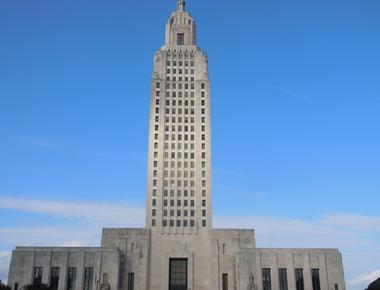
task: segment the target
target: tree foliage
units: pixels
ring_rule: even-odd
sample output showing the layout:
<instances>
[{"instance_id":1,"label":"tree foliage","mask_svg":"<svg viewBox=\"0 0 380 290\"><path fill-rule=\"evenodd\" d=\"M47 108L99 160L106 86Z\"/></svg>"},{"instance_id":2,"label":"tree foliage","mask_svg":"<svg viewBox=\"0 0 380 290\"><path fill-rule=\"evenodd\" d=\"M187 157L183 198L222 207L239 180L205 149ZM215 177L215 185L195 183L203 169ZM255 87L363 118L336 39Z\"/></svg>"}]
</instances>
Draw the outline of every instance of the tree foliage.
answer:
<instances>
[{"instance_id":1,"label":"tree foliage","mask_svg":"<svg viewBox=\"0 0 380 290\"><path fill-rule=\"evenodd\" d=\"M366 290L380 290L380 278L378 278L378 279L374 281L370 284Z\"/></svg>"},{"instance_id":2,"label":"tree foliage","mask_svg":"<svg viewBox=\"0 0 380 290\"><path fill-rule=\"evenodd\" d=\"M0 290L11 290L11 287L7 285L5 285L0 279Z\"/></svg>"},{"instance_id":3,"label":"tree foliage","mask_svg":"<svg viewBox=\"0 0 380 290\"><path fill-rule=\"evenodd\" d=\"M51 290L49 286L45 284L31 284L29 285L25 285L23 288L23 290Z\"/></svg>"}]
</instances>

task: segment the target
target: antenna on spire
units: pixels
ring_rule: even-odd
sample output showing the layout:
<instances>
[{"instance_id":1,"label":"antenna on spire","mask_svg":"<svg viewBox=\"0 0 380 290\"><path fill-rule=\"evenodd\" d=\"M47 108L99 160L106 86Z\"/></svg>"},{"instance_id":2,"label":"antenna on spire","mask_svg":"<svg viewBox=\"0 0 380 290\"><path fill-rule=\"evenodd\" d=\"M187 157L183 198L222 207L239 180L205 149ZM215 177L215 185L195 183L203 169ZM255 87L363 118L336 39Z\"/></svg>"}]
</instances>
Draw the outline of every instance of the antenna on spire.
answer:
<instances>
[{"instance_id":1,"label":"antenna on spire","mask_svg":"<svg viewBox=\"0 0 380 290\"><path fill-rule=\"evenodd\" d=\"M185 8L186 4L184 0L178 0L177 3L177 12L185 12Z\"/></svg>"}]
</instances>

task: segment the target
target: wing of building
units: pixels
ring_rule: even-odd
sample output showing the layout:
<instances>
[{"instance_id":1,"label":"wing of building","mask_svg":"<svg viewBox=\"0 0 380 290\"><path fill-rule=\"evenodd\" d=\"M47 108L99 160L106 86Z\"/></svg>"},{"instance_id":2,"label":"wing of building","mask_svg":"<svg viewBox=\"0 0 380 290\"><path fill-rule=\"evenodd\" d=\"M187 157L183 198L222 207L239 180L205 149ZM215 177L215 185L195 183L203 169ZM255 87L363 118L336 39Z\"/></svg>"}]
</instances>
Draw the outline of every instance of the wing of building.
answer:
<instances>
[{"instance_id":1,"label":"wing of building","mask_svg":"<svg viewBox=\"0 0 380 290\"><path fill-rule=\"evenodd\" d=\"M97 248L66 248L18 247L13 251L9 275L9 284L13 290L19 290L23 285L43 283L50 285L52 290L232 290L345 290L345 285L341 253L336 249L266 249L256 248L254 231L241 229L212 229L212 206L210 108L210 87L207 56L196 44L196 23L186 10L184 1L178 1L176 11L172 13L166 25L165 45L154 54L154 67L151 86L150 121L146 216L146 227L142 229L103 229L101 246Z\"/></svg>"}]
</instances>

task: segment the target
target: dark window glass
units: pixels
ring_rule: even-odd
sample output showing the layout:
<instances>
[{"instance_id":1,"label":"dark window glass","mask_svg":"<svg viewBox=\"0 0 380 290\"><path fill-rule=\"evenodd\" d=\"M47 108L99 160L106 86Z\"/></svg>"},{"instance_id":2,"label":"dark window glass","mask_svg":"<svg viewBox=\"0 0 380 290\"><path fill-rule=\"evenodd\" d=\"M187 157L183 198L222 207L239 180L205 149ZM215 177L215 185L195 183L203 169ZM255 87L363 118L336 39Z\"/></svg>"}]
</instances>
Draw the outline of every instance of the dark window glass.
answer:
<instances>
[{"instance_id":1,"label":"dark window glass","mask_svg":"<svg viewBox=\"0 0 380 290\"><path fill-rule=\"evenodd\" d=\"M187 259L170 259L169 268L169 290L187 290Z\"/></svg>"},{"instance_id":2,"label":"dark window glass","mask_svg":"<svg viewBox=\"0 0 380 290\"><path fill-rule=\"evenodd\" d=\"M270 268L263 268L262 271L263 290L271 290L271 273Z\"/></svg>"},{"instance_id":3,"label":"dark window glass","mask_svg":"<svg viewBox=\"0 0 380 290\"><path fill-rule=\"evenodd\" d=\"M51 269L50 278L50 289L52 290L56 290L58 289L59 279L60 272L60 268L56 267L52 267Z\"/></svg>"},{"instance_id":4,"label":"dark window glass","mask_svg":"<svg viewBox=\"0 0 380 290\"><path fill-rule=\"evenodd\" d=\"M184 34L182 33L178 33L177 36L177 44L180 45L184 45Z\"/></svg>"},{"instance_id":5,"label":"dark window glass","mask_svg":"<svg viewBox=\"0 0 380 290\"><path fill-rule=\"evenodd\" d=\"M335 290L339 290L339 288L338 284L335 284L334 287Z\"/></svg>"},{"instance_id":6,"label":"dark window glass","mask_svg":"<svg viewBox=\"0 0 380 290\"><path fill-rule=\"evenodd\" d=\"M134 273L129 273L128 276L128 290L134 290Z\"/></svg>"},{"instance_id":7,"label":"dark window glass","mask_svg":"<svg viewBox=\"0 0 380 290\"><path fill-rule=\"evenodd\" d=\"M304 290L304 285L303 270L302 268L298 268L296 269L295 270L295 276L296 286L296 290Z\"/></svg>"},{"instance_id":8,"label":"dark window glass","mask_svg":"<svg viewBox=\"0 0 380 290\"><path fill-rule=\"evenodd\" d=\"M223 273L222 276L222 290L228 290L228 275L227 273Z\"/></svg>"},{"instance_id":9,"label":"dark window glass","mask_svg":"<svg viewBox=\"0 0 380 290\"><path fill-rule=\"evenodd\" d=\"M69 267L68 270L67 277L67 281L66 290L73 290L75 289L76 275L77 268L73 267Z\"/></svg>"},{"instance_id":10,"label":"dark window glass","mask_svg":"<svg viewBox=\"0 0 380 290\"><path fill-rule=\"evenodd\" d=\"M93 272L94 268L90 267L86 267L84 273L84 284L83 290L92 290L93 276Z\"/></svg>"},{"instance_id":11,"label":"dark window glass","mask_svg":"<svg viewBox=\"0 0 380 290\"><path fill-rule=\"evenodd\" d=\"M279 271L279 280L280 290L288 290L287 273L287 269L285 268L280 268Z\"/></svg>"},{"instance_id":12,"label":"dark window glass","mask_svg":"<svg viewBox=\"0 0 380 290\"><path fill-rule=\"evenodd\" d=\"M322 289L320 287L320 282L319 269L311 269L312 279L313 290L318 290Z\"/></svg>"},{"instance_id":13,"label":"dark window glass","mask_svg":"<svg viewBox=\"0 0 380 290\"><path fill-rule=\"evenodd\" d=\"M17 281L14 285L14 290L18 290L19 285Z\"/></svg>"},{"instance_id":14,"label":"dark window glass","mask_svg":"<svg viewBox=\"0 0 380 290\"><path fill-rule=\"evenodd\" d=\"M33 283L35 285L42 284L43 267L36 267L34 268Z\"/></svg>"}]
</instances>

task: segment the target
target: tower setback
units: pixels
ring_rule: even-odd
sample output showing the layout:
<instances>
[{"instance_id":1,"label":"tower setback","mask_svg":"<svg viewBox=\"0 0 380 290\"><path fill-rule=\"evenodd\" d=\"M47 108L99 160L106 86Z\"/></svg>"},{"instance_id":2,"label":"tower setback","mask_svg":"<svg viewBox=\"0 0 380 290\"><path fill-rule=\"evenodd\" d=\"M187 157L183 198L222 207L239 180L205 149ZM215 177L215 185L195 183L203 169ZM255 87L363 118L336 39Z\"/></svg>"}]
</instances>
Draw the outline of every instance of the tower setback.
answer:
<instances>
[{"instance_id":1,"label":"tower setback","mask_svg":"<svg viewBox=\"0 0 380 290\"><path fill-rule=\"evenodd\" d=\"M155 53L151 88L146 217L146 225L144 229L114 228L103 229L101 247L72 248L64 247L16 247L12 254L8 282L13 290L18 290L28 284L48 284L53 290L273 290L345 290L344 274L341 255L338 249L273 249L256 247L254 230L241 229L213 229L212 224L211 136L210 125L210 87L207 55L196 45L196 23L187 11L185 0L179 0L166 25L164 45Z\"/></svg>"}]
</instances>

